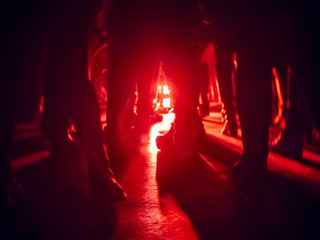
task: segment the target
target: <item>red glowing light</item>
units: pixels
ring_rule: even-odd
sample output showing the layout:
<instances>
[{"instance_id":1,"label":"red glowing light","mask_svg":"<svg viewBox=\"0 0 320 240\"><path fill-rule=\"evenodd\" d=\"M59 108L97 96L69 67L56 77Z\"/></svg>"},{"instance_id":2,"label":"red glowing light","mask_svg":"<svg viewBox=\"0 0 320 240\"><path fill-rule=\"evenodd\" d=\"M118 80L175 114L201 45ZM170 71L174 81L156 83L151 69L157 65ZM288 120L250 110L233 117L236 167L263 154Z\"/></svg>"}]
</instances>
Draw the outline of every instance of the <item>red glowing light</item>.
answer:
<instances>
[{"instance_id":1,"label":"red glowing light","mask_svg":"<svg viewBox=\"0 0 320 240\"><path fill-rule=\"evenodd\" d=\"M168 113L172 108L173 107L172 103L171 90L167 83L167 80L164 72L162 63L160 63L157 81L157 86L156 93L155 97L153 101L153 108L158 112L164 113Z\"/></svg>"}]
</instances>

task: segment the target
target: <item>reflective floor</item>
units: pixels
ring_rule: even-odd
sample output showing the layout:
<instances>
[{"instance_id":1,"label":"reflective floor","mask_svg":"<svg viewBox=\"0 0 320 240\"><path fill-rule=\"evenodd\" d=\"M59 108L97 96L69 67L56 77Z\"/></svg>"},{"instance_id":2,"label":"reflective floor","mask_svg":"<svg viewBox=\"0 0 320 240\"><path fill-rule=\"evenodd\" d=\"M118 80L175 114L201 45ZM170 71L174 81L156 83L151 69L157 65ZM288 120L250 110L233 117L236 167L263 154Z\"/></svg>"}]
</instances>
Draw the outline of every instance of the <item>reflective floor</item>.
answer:
<instances>
[{"instance_id":1,"label":"reflective floor","mask_svg":"<svg viewBox=\"0 0 320 240\"><path fill-rule=\"evenodd\" d=\"M128 195L128 201L115 203L99 203L91 201L86 166L80 146L72 145L66 155L68 161L60 162L51 160L48 150L48 142L35 124L17 126L12 153L12 163L17 177L26 191L26 195L22 202L18 203L16 208L7 213L8 225L13 226L10 235L24 239L191 239L320 239L318 228L320 191L320 155L306 147L303 161L296 161L270 153L268 165L269 172L266 183L251 194L238 189L230 180L231 165L240 159L242 150L241 139L225 136L220 133L222 128L221 115L217 112L212 112L203 120L207 134L206 142L200 154L188 154L177 156L159 152L155 144L155 137L169 130L174 114L165 114L163 122L154 125L149 134L145 136L135 152L128 154L130 159L126 167L118 177ZM279 129L270 129L270 138L274 137Z\"/></svg>"}]
</instances>

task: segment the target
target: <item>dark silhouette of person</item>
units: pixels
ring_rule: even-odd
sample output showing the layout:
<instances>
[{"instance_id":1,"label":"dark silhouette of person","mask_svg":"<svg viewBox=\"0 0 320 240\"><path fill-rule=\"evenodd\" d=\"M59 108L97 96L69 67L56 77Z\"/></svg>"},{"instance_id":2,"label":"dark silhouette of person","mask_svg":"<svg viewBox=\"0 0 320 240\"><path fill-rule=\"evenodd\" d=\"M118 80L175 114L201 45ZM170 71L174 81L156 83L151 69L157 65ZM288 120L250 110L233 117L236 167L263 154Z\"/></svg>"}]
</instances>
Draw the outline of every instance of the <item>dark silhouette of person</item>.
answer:
<instances>
[{"instance_id":1,"label":"dark silhouette of person","mask_svg":"<svg viewBox=\"0 0 320 240\"><path fill-rule=\"evenodd\" d=\"M227 38L232 37L232 31L226 22L217 15L212 16L212 12L210 15L210 1L199 1L198 6L198 17L197 22L200 23L195 26L195 30L197 38L197 55L201 54L208 42L212 42L214 43L216 59L216 68L217 78L219 85L220 95L223 105L222 113L224 118L224 126L221 133L235 137L237 136L236 103L234 89L235 66L234 65L234 45L231 45L232 41ZM202 102L200 106L200 116L204 116L209 114L209 105L207 97L209 75L208 74L208 65L203 64L199 64L200 84L200 94ZM221 39L221 30L223 30L224 34L228 33L228 37Z\"/></svg>"},{"instance_id":2,"label":"dark silhouette of person","mask_svg":"<svg viewBox=\"0 0 320 240\"><path fill-rule=\"evenodd\" d=\"M203 126L197 112L198 96L199 93L196 78L197 74L194 47L192 44L192 30L193 18L196 8L196 1L163 1L159 2L147 1L114 1L117 20L110 31L111 62L108 91L108 111L107 128L109 128L108 134L120 142L121 124L121 112L125 108L133 85L132 78L139 67L139 72L138 77L151 79L155 63L160 59L163 64L166 76L171 79L173 83L172 90L175 96L175 141L180 147L195 144L195 139L199 134L199 128ZM145 94L150 95L149 88L145 87ZM173 141L172 136L168 142L172 145ZM116 143L114 139L111 143Z\"/></svg>"},{"instance_id":3,"label":"dark silhouette of person","mask_svg":"<svg viewBox=\"0 0 320 240\"><path fill-rule=\"evenodd\" d=\"M132 122L132 118L134 118L137 141L149 128L150 100L150 91L153 74L153 70L156 62L152 39L152 25L151 18L152 2L146 3L143 1L131 1L121 0L112 2L112 9L108 17L110 20L108 26L110 62L107 91L107 118L106 137L108 152L112 164L118 168L121 161L124 160L124 147L123 142L132 136L131 128ZM133 107L135 103L135 97L136 87L138 88L137 117L133 112Z\"/></svg>"},{"instance_id":4,"label":"dark silhouette of person","mask_svg":"<svg viewBox=\"0 0 320 240\"><path fill-rule=\"evenodd\" d=\"M222 133L235 137L237 136L236 103L234 89L234 82L233 78L235 77L234 54L235 47L229 37L232 37L232 30L228 24L220 15L216 14L212 16L212 11L210 11L210 1L203 0L198 3L198 15L197 22L200 23L195 26L195 30L197 38L196 45L197 43L197 55L201 54L209 41L214 43L216 59L216 68L217 78L219 85L220 95L223 105L222 111L225 124ZM208 71L208 65L203 64L199 64L200 86L200 95L203 103L200 106L200 116L209 114L209 105L207 97L208 85L209 78ZM221 31L223 31L224 35L228 34L228 38L227 36L221 39Z\"/></svg>"},{"instance_id":5,"label":"dark silhouette of person","mask_svg":"<svg viewBox=\"0 0 320 240\"><path fill-rule=\"evenodd\" d=\"M213 15L216 23L215 34L217 46L221 45L222 49L234 50L237 54L238 65L236 83L236 102L242 134L243 150L242 159L233 166L232 173L234 180L239 181L245 181L249 179L258 179L264 175L267 169L268 145L268 129L271 122L271 108L272 104L271 79L272 62L278 49L278 44L276 30L277 16L279 13L276 8L277 4L273 2L233 1L213 1L212 6Z\"/></svg>"},{"instance_id":6,"label":"dark silhouette of person","mask_svg":"<svg viewBox=\"0 0 320 240\"><path fill-rule=\"evenodd\" d=\"M216 50L216 54L217 62L216 66L217 78L218 80L221 99L223 106L224 126L222 130L222 133L233 137L237 137L238 133L237 132L238 127L237 126L237 122L236 118L237 114L235 94L234 79L236 76L235 72L235 68L233 56L234 52L230 49L222 49L218 46Z\"/></svg>"},{"instance_id":7,"label":"dark silhouette of person","mask_svg":"<svg viewBox=\"0 0 320 240\"><path fill-rule=\"evenodd\" d=\"M5 4L1 4L0 25L0 80L1 78L0 109L1 114L0 121L0 198L1 216L0 223L2 227L6 228L7 220L2 218L6 216L3 207L7 209L14 206L14 203L23 196L23 189L16 179L13 172L10 161L10 150L14 129L14 124L19 121L25 122L32 119L24 117L31 112L21 107L23 104L19 95L21 93L20 89L30 83L26 81L24 74L25 69L23 59L30 33L33 21L31 16L36 16L36 12L33 4L29 3L25 3L18 6L15 3L7 2Z\"/></svg>"},{"instance_id":8,"label":"dark silhouette of person","mask_svg":"<svg viewBox=\"0 0 320 240\"><path fill-rule=\"evenodd\" d=\"M315 131L317 125L314 118L313 114L310 110L310 106L305 97L304 92L295 74L291 74L291 69L288 64L287 69L288 78L286 82L281 85L288 87L285 95L287 98L286 104L287 103L284 114L284 128L280 132L278 136L272 141L270 147L270 151L296 160L301 160L303 151L304 144L307 139L312 139L312 133L313 127Z\"/></svg>"},{"instance_id":9,"label":"dark silhouette of person","mask_svg":"<svg viewBox=\"0 0 320 240\"><path fill-rule=\"evenodd\" d=\"M224 119L224 126L222 130L222 133L230 136L237 137L237 124L236 115L237 115L234 80L235 76L234 53L236 50L237 33L235 27L237 15L239 13L236 9L235 2L222 3L224 2L215 2L209 2L211 5L213 32L213 40L215 44L216 60L217 61L216 66L217 79L219 84L220 95L223 106L222 112Z\"/></svg>"},{"instance_id":10,"label":"dark silhouette of person","mask_svg":"<svg viewBox=\"0 0 320 240\"><path fill-rule=\"evenodd\" d=\"M175 95L175 102L174 107L175 115L174 138L173 145L176 150L182 149L197 149L199 143L204 135L204 129L197 110L199 95L199 76L197 66L197 59L195 56L195 47L193 43L193 36L197 11L197 1L164 1L161 6L161 10L158 25L159 30L158 34L161 57L163 60L166 76L172 80L173 85L172 90ZM160 143L161 136L157 138L158 147L162 148Z\"/></svg>"},{"instance_id":11,"label":"dark silhouette of person","mask_svg":"<svg viewBox=\"0 0 320 240\"><path fill-rule=\"evenodd\" d=\"M11 162L13 151L13 146L14 126L18 124L35 123L35 115L39 101L40 84L36 75L36 66L39 66L37 51L42 44L38 40L42 38L36 34L39 24L36 20L39 16L36 0L33 2L27 1L17 4L9 1L1 2L0 15L0 79L1 83L0 92L0 194L0 223L1 227L0 236L1 239L13 239L18 237L16 220L16 213L24 199L25 193L23 187L16 178Z\"/></svg>"},{"instance_id":12,"label":"dark silhouette of person","mask_svg":"<svg viewBox=\"0 0 320 240\"><path fill-rule=\"evenodd\" d=\"M97 8L99 7L99 1L82 1L75 3L72 1L54 1L46 4L47 26L47 49L46 76L44 90L44 106L43 127L51 142L51 153L53 158L58 161L64 161L64 152L69 141L67 133L71 121L75 127L86 156L91 187L93 193L93 197L103 201L114 200L124 200L126 195L122 188L116 181L105 153L103 143L102 129L100 121L99 106L96 94L93 87L88 79L88 44L87 42L89 25Z\"/></svg>"},{"instance_id":13,"label":"dark silhouette of person","mask_svg":"<svg viewBox=\"0 0 320 240\"><path fill-rule=\"evenodd\" d=\"M210 108L208 98L209 76L209 64L211 64L213 60L213 53L209 50L213 43L213 39L212 20L210 17L206 4L207 0L202 0L197 2L197 9L195 18L194 33L194 40L196 55L198 69L199 79L199 95L201 103L199 105L199 113L200 117L204 117L210 114Z\"/></svg>"},{"instance_id":14,"label":"dark silhouette of person","mask_svg":"<svg viewBox=\"0 0 320 240\"><path fill-rule=\"evenodd\" d=\"M289 82L287 82L289 90L289 105L285 117L285 127L271 147L271 151L294 159L301 160L304 145L306 141L305 134L310 139L319 140L319 121L320 117L318 103L319 87L317 83L319 76L318 70L319 62L319 24L317 20L317 16L315 3L309 1L305 2L299 1L291 5L286 7L281 20L282 46L282 58L285 65L289 67ZM316 132L315 136L311 135Z\"/></svg>"}]
</instances>

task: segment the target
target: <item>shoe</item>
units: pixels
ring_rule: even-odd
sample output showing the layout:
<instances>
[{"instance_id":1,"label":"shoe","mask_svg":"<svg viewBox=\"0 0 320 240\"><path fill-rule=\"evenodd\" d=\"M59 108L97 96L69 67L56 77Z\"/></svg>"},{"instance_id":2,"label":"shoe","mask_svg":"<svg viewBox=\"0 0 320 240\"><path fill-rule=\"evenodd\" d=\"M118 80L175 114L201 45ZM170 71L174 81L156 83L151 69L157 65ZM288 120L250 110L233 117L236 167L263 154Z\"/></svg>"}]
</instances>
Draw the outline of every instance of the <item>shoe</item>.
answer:
<instances>
[{"instance_id":1,"label":"shoe","mask_svg":"<svg viewBox=\"0 0 320 240\"><path fill-rule=\"evenodd\" d=\"M239 161L232 166L231 173L231 180L234 184L241 192L249 194L249 193L256 194L257 194L258 190L263 186L265 181L267 171L268 170L262 167L257 167L249 166L242 161Z\"/></svg>"},{"instance_id":2,"label":"shoe","mask_svg":"<svg viewBox=\"0 0 320 240\"><path fill-rule=\"evenodd\" d=\"M231 173L231 179L235 182L236 182L244 176L248 175L247 174L247 171L248 167L244 166L243 162L241 161L240 161L236 163L232 166Z\"/></svg>"},{"instance_id":3,"label":"shoe","mask_svg":"<svg viewBox=\"0 0 320 240\"><path fill-rule=\"evenodd\" d=\"M303 148L303 138L302 133L297 132L293 129L287 129L285 128L279 135L271 144L269 150L274 153L296 160L302 160Z\"/></svg>"},{"instance_id":4,"label":"shoe","mask_svg":"<svg viewBox=\"0 0 320 240\"><path fill-rule=\"evenodd\" d=\"M156 139L156 144L158 149L163 151L166 150L172 149L174 144L173 145L174 140L175 128L175 123L173 123L172 122L171 127L167 133L163 135L158 136Z\"/></svg>"},{"instance_id":5,"label":"shoe","mask_svg":"<svg viewBox=\"0 0 320 240\"><path fill-rule=\"evenodd\" d=\"M93 196L94 199L100 202L102 202L123 201L127 199L127 195L120 184L117 182L115 178L111 169L108 169L106 174L103 176L91 176L91 184Z\"/></svg>"},{"instance_id":6,"label":"shoe","mask_svg":"<svg viewBox=\"0 0 320 240\"><path fill-rule=\"evenodd\" d=\"M199 121L194 128L190 127L186 128L179 127L176 123L173 123L170 129L165 135L159 136L156 139L156 144L159 150L170 150L174 149L176 151L183 151L187 149L190 150L199 150L201 147L204 141L205 137L205 130L203 125L201 121ZM179 128L177 132L177 127Z\"/></svg>"},{"instance_id":7,"label":"shoe","mask_svg":"<svg viewBox=\"0 0 320 240\"><path fill-rule=\"evenodd\" d=\"M222 132L222 134L233 137L237 137L238 136L237 131L237 127L236 123L231 124L227 119L225 123L225 124L221 132Z\"/></svg>"},{"instance_id":8,"label":"shoe","mask_svg":"<svg viewBox=\"0 0 320 240\"><path fill-rule=\"evenodd\" d=\"M209 103L205 103L207 104L201 104L199 107L199 114L200 118L202 118L208 116L210 114L210 110Z\"/></svg>"}]
</instances>

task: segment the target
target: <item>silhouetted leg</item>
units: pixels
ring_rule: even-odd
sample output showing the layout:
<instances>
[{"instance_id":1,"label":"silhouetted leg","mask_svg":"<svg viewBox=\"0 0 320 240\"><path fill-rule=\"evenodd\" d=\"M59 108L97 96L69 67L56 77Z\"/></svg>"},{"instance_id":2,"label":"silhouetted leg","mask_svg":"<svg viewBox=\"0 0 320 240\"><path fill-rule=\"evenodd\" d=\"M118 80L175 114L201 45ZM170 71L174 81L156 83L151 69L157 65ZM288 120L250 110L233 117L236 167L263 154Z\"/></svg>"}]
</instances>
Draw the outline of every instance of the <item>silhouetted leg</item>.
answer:
<instances>
[{"instance_id":1,"label":"silhouetted leg","mask_svg":"<svg viewBox=\"0 0 320 240\"><path fill-rule=\"evenodd\" d=\"M6 36L0 36L0 48L1 52L0 57L0 78L1 82L0 99L0 110L1 114L0 121L0 202L0 207L6 206L4 207L6 208L13 205L15 200L19 199L23 194L23 190L19 183L15 179L10 161L10 149L12 141L14 121L15 92L17 83L23 79L20 79L21 57L22 48L21 39L19 34L12 34L9 38L9 34ZM3 219L1 215L1 225Z\"/></svg>"},{"instance_id":2,"label":"silhouetted leg","mask_svg":"<svg viewBox=\"0 0 320 240\"><path fill-rule=\"evenodd\" d=\"M1 191L4 191L5 186L10 183L12 172L9 155L9 149L11 145L12 136L13 130L13 106L14 84L15 80L12 70L13 64L9 64L14 60L9 57L11 53L0 56L1 61L0 68L0 78L2 82L0 98L0 107L1 111L0 126L1 130L0 157L0 183ZM4 192L2 192L1 197L3 196ZM7 57L10 59L5 59Z\"/></svg>"},{"instance_id":3,"label":"silhouetted leg","mask_svg":"<svg viewBox=\"0 0 320 240\"><path fill-rule=\"evenodd\" d=\"M86 154L90 180L93 197L103 201L122 200L126 198L126 195L121 187L116 181L110 168L104 152L99 110L99 106L95 92L87 77L87 30L88 19L83 18L80 11L79 16L72 11L73 15L67 15L63 16L65 21L52 23L48 44L47 76L46 81L45 95L47 111L46 115L48 126L47 126L53 150L62 155L65 149L65 145L68 141L67 136L67 130L72 120L80 137L80 141ZM61 13L65 13L64 8ZM64 33L68 33L67 37ZM75 17L77 21L72 18Z\"/></svg>"},{"instance_id":4,"label":"silhouetted leg","mask_svg":"<svg viewBox=\"0 0 320 240\"><path fill-rule=\"evenodd\" d=\"M209 107L208 94L209 76L209 72L208 65L206 64L201 63L199 67L200 81L200 96L201 100L200 109L200 117L203 117L209 115L209 111L210 111Z\"/></svg>"},{"instance_id":5,"label":"silhouetted leg","mask_svg":"<svg viewBox=\"0 0 320 240\"><path fill-rule=\"evenodd\" d=\"M175 92L176 99L174 107L176 116L175 121L175 132L174 139L176 148L195 149L203 136L204 130L202 123L197 110L199 95L199 89L196 60L194 56L194 48L186 42L182 41L178 48L176 45L175 48L168 43L168 49L164 58L164 65L167 76L174 80L173 92L174 90Z\"/></svg>"},{"instance_id":6,"label":"silhouetted leg","mask_svg":"<svg viewBox=\"0 0 320 240\"><path fill-rule=\"evenodd\" d=\"M236 106L232 76L232 72L234 68L233 62L233 58L232 51L228 53L217 53L217 63L216 68L220 91L221 100L222 100L225 112L225 125L222 131L224 134L229 135L235 137L237 136L237 131L236 110Z\"/></svg>"},{"instance_id":7,"label":"silhouetted leg","mask_svg":"<svg viewBox=\"0 0 320 240\"><path fill-rule=\"evenodd\" d=\"M51 155L56 161L63 161L64 157L65 157L64 153L65 149L69 142L67 131L70 125L70 100L68 95L69 93L67 81L65 76L65 72L59 64L59 57L59 53L56 53L58 56L51 56L52 52L48 52L47 58L44 88L44 112L42 118L42 129L49 138L50 139ZM48 44L49 48L51 47L51 44ZM63 56L61 52L61 59Z\"/></svg>"},{"instance_id":8,"label":"silhouetted leg","mask_svg":"<svg viewBox=\"0 0 320 240\"><path fill-rule=\"evenodd\" d=\"M99 197L104 197L111 200L122 200L126 199L126 195L120 185L116 181L112 172L107 157L106 159L103 143L102 133L99 110L99 106L96 94L92 85L88 80L80 80L78 85L80 85L74 93L72 99L73 105L72 113L71 115L76 128L79 133L81 143L86 154L89 173L93 193Z\"/></svg>"},{"instance_id":9,"label":"silhouetted leg","mask_svg":"<svg viewBox=\"0 0 320 240\"><path fill-rule=\"evenodd\" d=\"M204 129L200 118L197 109L199 101L199 77L197 67L197 61L195 51L195 47L192 43L192 23L191 18L187 17L192 15L196 7L193 2L187 2L182 9L180 1L174 3L165 5L164 12L166 13L165 21L159 23L159 30L158 34L160 47L159 52L163 61L166 74L173 82L172 90L175 96L175 102L174 106L175 114L175 132L173 138L173 143L175 150L197 150L199 142L202 138L204 134ZM168 141L168 145L172 146L172 142Z\"/></svg>"},{"instance_id":10,"label":"silhouetted leg","mask_svg":"<svg viewBox=\"0 0 320 240\"><path fill-rule=\"evenodd\" d=\"M209 115L209 108L208 95L209 75L209 68L208 63L204 63L202 60L202 57L207 46L208 42L206 41L198 41L196 44L196 55L199 78L198 80L199 86L199 93L201 101L201 103L199 106L199 113L200 117L204 117L208 115Z\"/></svg>"},{"instance_id":11,"label":"silhouetted leg","mask_svg":"<svg viewBox=\"0 0 320 240\"><path fill-rule=\"evenodd\" d=\"M108 96L107 99L107 126L105 130L106 138L106 144L111 163L112 168L121 168L122 162L125 158L124 153L123 141L127 139L128 133L131 128L131 122L129 128L127 121L128 115L131 119L133 109L132 96L134 96L135 86L136 62L132 54L132 50L125 44L129 43L120 44L117 37L116 39L110 42L110 66L107 91Z\"/></svg>"},{"instance_id":12,"label":"silhouetted leg","mask_svg":"<svg viewBox=\"0 0 320 240\"><path fill-rule=\"evenodd\" d=\"M285 127L281 132L279 136L273 141L270 151L280 154L293 159L300 160L302 159L303 148L304 142L304 136L308 133L310 134L312 130L312 123L311 118L307 110L307 107L303 100L302 94L299 90L297 84L293 78L289 85L289 89L290 104L287 110L286 120Z\"/></svg>"},{"instance_id":13,"label":"silhouetted leg","mask_svg":"<svg viewBox=\"0 0 320 240\"><path fill-rule=\"evenodd\" d=\"M151 100L151 91L153 76L155 62L155 58L151 47L146 45L146 50L142 51L139 59L141 63L138 65L137 84L138 99L137 104L137 121L135 127L138 133L146 133L149 128L151 109L152 109Z\"/></svg>"},{"instance_id":14,"label":"silhouetted leg","mask_svg":"<svg viewBox=\"0 0 320 240\"><path fill-rule=\"evenodd\" d=\"M234 175L240 175L244 177L256 176L257 177L262 176L267 169L268 145L268 128L271 121L271 66L264 59L262 54L249 52L244 55L239 55L239 65L237 82L236 87L237 85L237 105L240 123L242 132L243 150L242 160L233 168Z\"/></svg>"}]
</instances>

